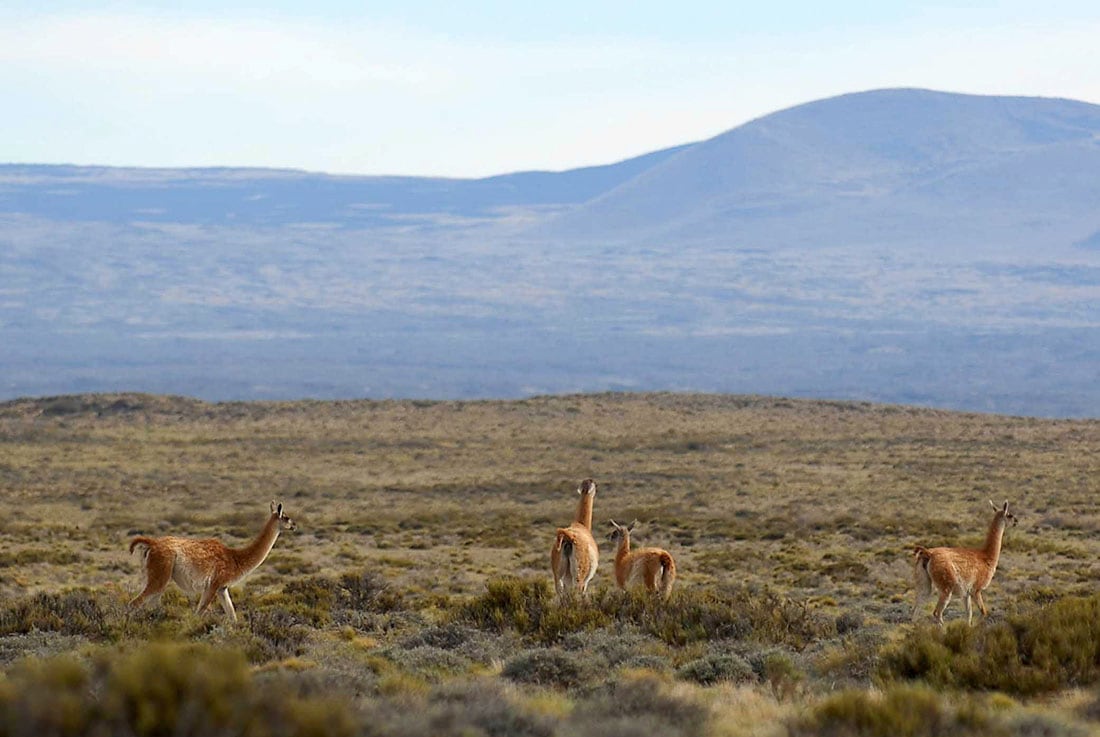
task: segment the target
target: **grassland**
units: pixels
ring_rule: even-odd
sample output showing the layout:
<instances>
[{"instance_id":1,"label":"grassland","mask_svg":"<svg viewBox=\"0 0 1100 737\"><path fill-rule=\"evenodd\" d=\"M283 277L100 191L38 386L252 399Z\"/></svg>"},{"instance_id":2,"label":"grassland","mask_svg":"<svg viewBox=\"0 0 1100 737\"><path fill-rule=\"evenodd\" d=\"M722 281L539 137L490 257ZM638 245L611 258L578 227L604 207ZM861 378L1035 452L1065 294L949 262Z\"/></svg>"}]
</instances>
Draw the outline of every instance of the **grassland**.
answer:
<instances>
[{"instance_id":1,"label":"grassland","mask_svg":"<svg viewBox=\"0 0 1100 737\"><path fill-rule=\"evenodd\" d=\"M1100 732L1100 632L1076 625L1094 617L1100 566L1100 422L1039 420L854 403L725 396L610 394L492 402L322 402L210 404L172 396L104 395L22 400L0 406L0 665L0 734L31 734L63 710L40 694L75 683L71 719L53 733L165 733L137 706L148 700L135 673L174 672L185 683L205 682L212 670L236 679L221 689L262 714L275 709L256 693L278 693L287 733L370 734L808 734L1089 734ZM266 563L233 593L242 623L227 627L219 614L196 617L176 592L128 617L123 605L142 585L138 560L125 552L132 534L213 536L241 545L260 528L271 499L281 500L300 527L283 535ZM614 591L608 543L589 601L561 605L549 595L548 553L554 528L571 520L580 478L598 480L595 520L639 520L634 543L666 547L678 559L678 587L668 607ZM961 603L952 603L946 630L911 623L910 549L915 544L980 545L991 515L988 500L1009 501L1021 524L1007 532L1000 567L986 598L992 617L971 631L960 625ZM246 718L202 692L187 703L213 720L173 733L268 733L231 726ZM1070 647L1037 634L1064 628Z\"/></svg>"}]
</instances>

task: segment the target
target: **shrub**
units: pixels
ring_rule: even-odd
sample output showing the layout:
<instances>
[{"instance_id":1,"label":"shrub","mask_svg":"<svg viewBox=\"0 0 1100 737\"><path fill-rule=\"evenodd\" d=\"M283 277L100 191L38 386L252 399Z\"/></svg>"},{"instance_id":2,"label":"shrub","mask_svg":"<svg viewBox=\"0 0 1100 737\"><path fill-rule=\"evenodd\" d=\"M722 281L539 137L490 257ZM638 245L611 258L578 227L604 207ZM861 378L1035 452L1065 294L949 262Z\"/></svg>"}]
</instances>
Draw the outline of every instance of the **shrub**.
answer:
<instances>
[{"instance_id":1,"label":"shrub","mask_svg":"<svg viewBox=\"0 0 1100 737\"><path fill-rule=\"evenodd\" d=\"M789 736L794 737L937 737L995 736L1005 734L986 713L966 705L957 708L948 704L938 695L927 688L910 686L895 686L880 694L861 690L841 692L826 699L804 715L796 718L788 724Z\"/></svg>"},{"instance_id":2,"label":"shrub","mask_svg":"<svg viewBox=\"0 0 1100 737\"><path fill-rule=\"evenodd\" d=\"M370 705L363 732L366 737L419 737L426 734L435 737L472 737L479 734L488 737L551 737L555 732L555 720L551 717L537 713L517 702L510 696L503 685L494 680L478 679L469 682L445 684L430 692L424 700L415 702L416 708L410 709L408 703L392 700L375 701Z\"/></svg>"},{"instance_id":3,"label":"shrub","mask_svg":"<svg viewBox=\"0 0 1100 737\"><path fill-rule=\"evenodd\" d=\"M615 630L604 629L571 633L562 639L561 646L566 650L582 652L589 658L598 658L601 663L609 668L614 668L624 664L637 661L641 659L657 657L655 653L667 649L660 641L642 633L637 628L619 628Z\"/></svg>"},{"instance_id":4,"label":"shrub","mask_svg":"<svg viewBox=\"0 0 1100 737\"><path fill-rule=\"evenodd\" d=\"M104 639L110 637L112 629L106 609L88 590L75 590L59 594L42 592L10 603L0 610L0 635L23 634L37 630L57 632L69 635L80 635L94 639Z\"/></svg>"},{"instance_id":5,"label":"shrub","mask_svg":"<svg viewBox=\"0 0 1100 737\"><path fill-rule=\"evenodd\" d=\"M915 628L899 645L883 653L881 671L888 678L921 679L935 686L999 691L1020 696L1048 693L1065 688L1087 686L1100 681L1100 599L1100 595L1087 598L1067 597L1029 612L1015 615L1004 622L972 628L961 622L953 622L945 628L926 626Z\"/></svg>"},{"instance_id":6,"label":"shrub","mask_svg":"<svg viewBox=\"0 0 1100 737\"><path fill-rule=\"evenodd\" d=\"M881 643L880 637L866 630L855 635L844 638L835 646L829 647L819 653L814 662L817 673L831 681L868 684L872 679L878 666Z\"/></svg>"},{"instance_id":7,"label":"shrub","mask_svg":"<svg viewBox=\"0 0 1100 737\"><path fill-rule=\"evenodd\" d=\"M735 589L682 589L667 603L641 593L626 594L615 592L600 602L622 622L633 624L670 645L678 646L717 639L749 639L764 643L785 645L799 650L819 638L835 635L835 623L812 609L805 603L785 598L769 590L755 592L743 587Z\"/></svg>"},{"instance_id":8,"label":"shrub","mask_svg":"<svg viewBox=\"0 0 1100 737\"><path fill-rule=\"evenodd\" d=\"M491 631L501 632L510 629L545 644L558 642L569 633L595 629L611 622L611 617L591 600L578 596L560 602L551 591L547 581L539 579L500 578L487 581L486 593L461 605L456 615L457 619Z\"/></svg>"},{"instance_id":9,"label":"shrub","mask_svg":"<svg viewBox=\"0 0 1100 737\"><path fill-rule=\"evenodd\" d=\"M670 694L663 680L651 673L614 681L604 686L579 703L570 720L568 734L597 737L635 737L639 735L661 735L665 737L687 737L704 734L708 716L708 708L696 700Z\"/></svg>"},{"instance_id":10,"label":"shrub","mask_svg":"<svg viewBox=\"0 0 1100 737\"><path fill-rule=\"evenodd\" d=\"M333 623L347 625L364 625L364 614L390 613L404 609L403 599L377 574L371 571L344 574L339 579L317 576L299 579L285 584L281 597L277 597L272 601L304 625L321 626Z\"/></svg>"},{"instance_id":11,"label":"shrub","mask_svg":"<svg viewBox=\"0 0 1100 737\"><path fill-rule=\"evenodd\" d=\"M802 682L805 678L805 674L799 669L791 657L785 653L779 652L773 652L765 656L763 660L763 675L777 701L793 698Z\"/></svg>"},{"instance_id":12,"label":"shrub","mask_svg":"<svg viewBox=\"0 0 1100 737\"><path fill-rule=\"evenodd\" d=\"M812 610L807 604L784 598L770 591L695 589L680 590L670 601L663 601L642 592L601 591L587 597L576 596L559 602L545 579L502 578L488 581L486 593L463 604L456 614L456 620L498 632L512 630L546 644L558 643L569 634L594 630L611 624L636 628L674 646L717 639L750 639L800 649L819 638L836 635L836 623Z\"/></svg>"},{"instance_id":13,"label":"shrub","mask_svg":"<svg viewBox=\"0 0 1100 737\"><path fill-rule=\"evenodd\" d=\"M743 658L737 655L729 653L714 653L689 662L678 669L677 676L682 679L692 681L701 685L711 685L723 681L735 683L751 683L756 681L757 677L750 664Z\"/></svg>"},{"instance_id":14,"label":"shrub","mask_svg":"<svg viewBox=\"0 0 1100 737\"><path fill-rule=\"evenodd\" d=\"M522 652L505 663L501 676L520 683L571 688L582 685L595 675L588 659L581 654L566 651L556 648L540 648Z\"/></svg>"},{"instance_id":15,"label":"shrub","mask_svg":"<svg viewBox=\"0 0 1100 737\"><path fill-rule=\"evenodd\" d=\"M65 658L29 662L13 670L0 691L0 736L13 737L36 735L137 735L141 737L237 734L354 735L358 725L345 705L332 699L303 699L275 685L256 687L244 657L240 651L198 645L154 644L123 654L101 654L91 666Z\"/></svg>"},{"instance_id":16,"label":"shrub","mask_svg":"<svg viewBox=\"0 0 1100 737\"><path fill-rule=\"evenodd\" d=\"M400 647L409 649L426 646L454 652L479 663L488 664L495 660L500 659L509 648L508 638L490 636L477 629L454 622L450 622L442 625L423 628L399 641Z\"/></svg>"},{"instance_id":17,"label":"shrub","mask_svg":"<svg viewBox=\"0 0 1100 737\"><path fill-rule=\"evenodd\" d=\"M427 682L440 682L444 676L466 672L470 669L471 663L467 658L450 651L426 645L409 648L401 647L387 650L384 655L413 675Z\"/></svg>"},{"instance_id":18,"label":"shrub","mask_svg":"<svg viewBox=\"0 0 1100 737\"><path fill-rule=\"evenodd\" d=\"M302 655L309 632L308 628L300 623L300 619L284 609L275 609L251 610L247 616L247 626L251 637L247 645L247 654L250 661L260 663Z\"/></svg>"},{"instance_id":19,"label":"shrub","mask_svg":"<svg viewBox=\"0 0 1100 737\"><path fill-rule=\"evenodd\" d=\"M0 735L15 737L46 735L61 737L85 735L89 732L92 720L87 697L90 678L85 665L67 655L43 661L31 659L24 661L12 671L7 682L0 680Z\"/></svg>"}]
</instances>

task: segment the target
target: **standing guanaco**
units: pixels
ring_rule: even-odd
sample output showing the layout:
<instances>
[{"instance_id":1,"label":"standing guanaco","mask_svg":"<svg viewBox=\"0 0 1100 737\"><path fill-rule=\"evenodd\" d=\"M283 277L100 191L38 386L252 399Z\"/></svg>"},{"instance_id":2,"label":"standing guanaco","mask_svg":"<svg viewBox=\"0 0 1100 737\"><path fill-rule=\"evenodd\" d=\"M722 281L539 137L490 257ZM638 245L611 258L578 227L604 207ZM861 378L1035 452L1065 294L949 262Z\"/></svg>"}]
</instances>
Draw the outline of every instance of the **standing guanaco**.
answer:
<instances>
[{"instance_id":1,"label":"standing guanaco","mask_svg":"<svg viewBox=\"0 0 1100 737\"><path fill-rule=\"evenodd\" d=\"M185 593L201 593L196 610L201 615L217 595L226 614L236 623L237 618L228 590L229 586L237 583L263 563L270 552L282 530L296 530L296 524L283 512L283 505L272 501L270 515L257 537L243 548L229 548L217 539L210 538L200 539L171 536L158 537L136 536L130 542L130 552L141 550L146 577L145 589L128 604L132 608L140 607L148 598L161 594L172 579Z\"/></svg>"}]
</instances>

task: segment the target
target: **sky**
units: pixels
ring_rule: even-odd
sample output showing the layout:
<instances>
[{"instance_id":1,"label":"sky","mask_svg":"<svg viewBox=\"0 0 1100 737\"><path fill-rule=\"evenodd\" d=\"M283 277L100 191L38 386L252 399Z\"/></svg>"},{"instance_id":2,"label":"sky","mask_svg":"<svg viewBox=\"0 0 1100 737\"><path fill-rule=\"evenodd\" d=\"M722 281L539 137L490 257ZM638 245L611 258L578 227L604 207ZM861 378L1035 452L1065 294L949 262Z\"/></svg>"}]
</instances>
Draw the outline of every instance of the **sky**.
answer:
<instances>
[{"instance_id":1,"label":"sky","mask_svg":"<svg viewBox=\"0 0 1100 737\"><path fill-rule=\"evenodd\" d=\"M710 137L778 109L839 94L885 87L918 87L965 93L1066 97L1100 104L1100 4L1096 0L945 3L838 0L751 2L557 0L553 3L335 0L285 1L88 2L6 0L0 7L0 163L53 163L156 167L235 166L288 168L351 174L477 177L523 170L559 170L607 163Z\"/></svg>"}]
</instances>

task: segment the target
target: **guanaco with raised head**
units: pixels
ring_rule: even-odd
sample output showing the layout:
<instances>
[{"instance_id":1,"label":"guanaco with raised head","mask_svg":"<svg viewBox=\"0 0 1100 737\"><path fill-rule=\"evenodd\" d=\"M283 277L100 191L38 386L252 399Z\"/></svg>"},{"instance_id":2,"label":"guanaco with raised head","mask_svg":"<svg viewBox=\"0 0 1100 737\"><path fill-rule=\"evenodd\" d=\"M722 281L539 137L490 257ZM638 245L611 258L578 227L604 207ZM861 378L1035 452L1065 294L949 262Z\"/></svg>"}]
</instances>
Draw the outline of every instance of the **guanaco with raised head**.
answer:
<instances>
[{"instance_id":1,"label":"guanaco with raised head","mask_svg":"<svg viewBox=\"0 0 1100 737\"><path fill-rule=\"evenodd\" d=\"M625 589L633 583L642 582L647 590L665 599L669 597L676 578L676 567L673 557L666 550L655 547L644 547L632 551L630 544L630 533L637 524L636 520L625 526L617 524L614 520L610 520L612 529L607 538L617 545L615 564L615 577L618 588Z\"/></svg>"},{"instance_id":2,"label":"guanaco with raised head","mask_svg":"<svg viewBox=\"0 0 1100 737\"><path fill-rule=\"evenodd\" d=\"M296 530L296 524L283 512L283 505L272 501L270 515L257 537L243 548L230 548L215 538L200 539L171 536L158 537L136 536L130 541L130 552L141 550L146 577L145 589L128 604L132 608L140 607L148 598L161 594L172 579L187 594L201 593L195 612L202 614L217 595L226 614L236 623L237 618L227 587L237 583L262 564L270 552L282 530Z\"/></svg>"},{"instance_id":3,"label":"guanaco with raised head","mask_svg":"<svg viewBox=\"0 0 1100 737\"><path fill-rule=\"evenodd\" d=\"M1001 508L990 501L995 513L988 530L984 546L980 549L945 547L928 548L916 546L914 552L914 581L916 588L916 597L912 617L916 617L923 600L934 589L938 592L939 598L932 615L934 620L942 625L944 611L954 594L965 598L968 624L972 624L973 608L972 601L976 601L983 617L989 614L981 593L990 585L998 564L1004 532L1009 523L1014 527L1017 523L1016 517L1009 512L1007 500Z\"/></svg>"},{"instance_id":4,"label":"guanaco with raised head","mask_svg":"<svg viewBox=\"0 0 1100 737\"><path fill-rule=\"evenodd\" d=\"M591 531L594 499L597 487L593 479L584 479L577 491L580 496L574 521L568 527L558 528L551 552L551 567L556 591L561 596L574 589L579 589L582 594L586 593L588 585L595 575L598 562L599 550Z\"/></svg>"}]
</instances>

